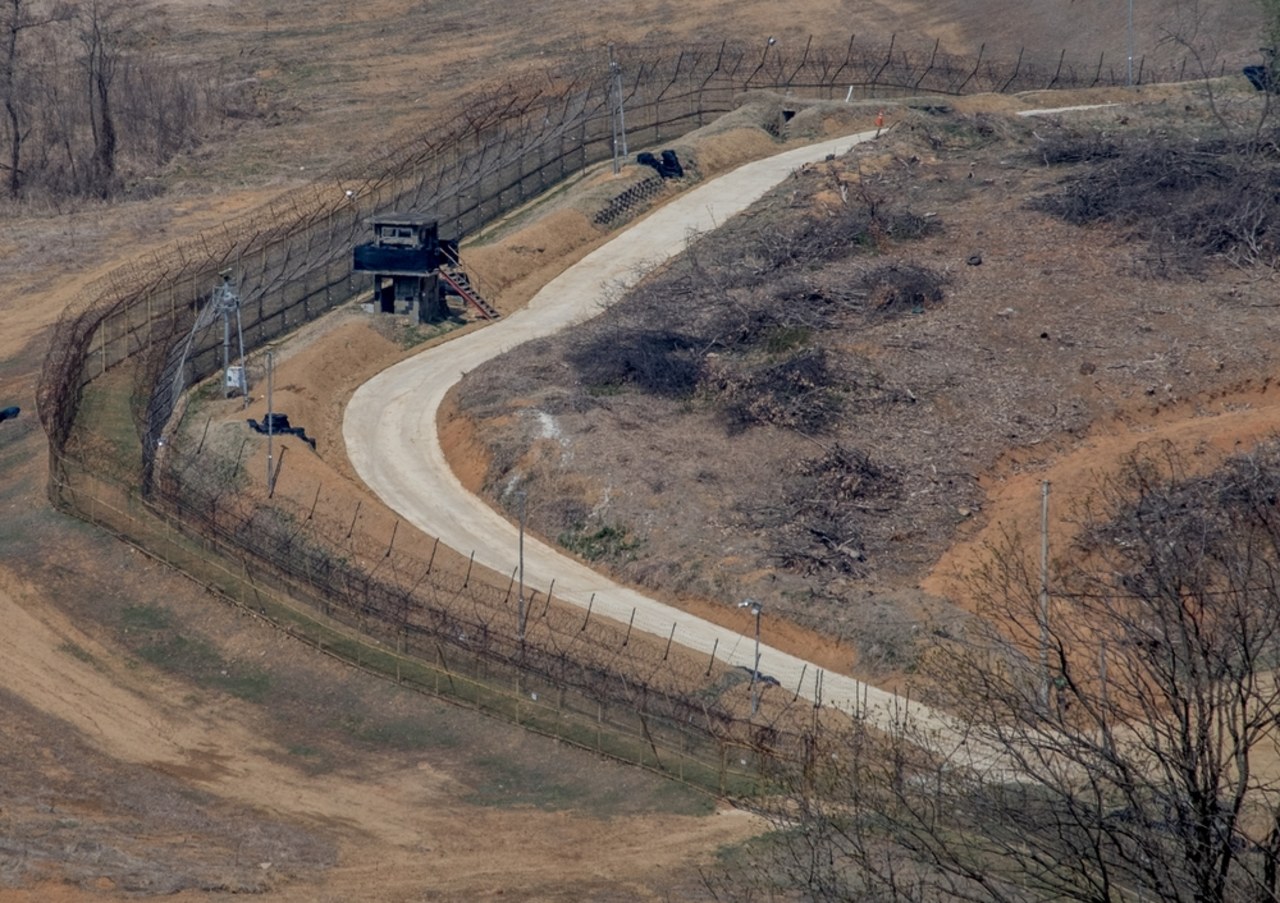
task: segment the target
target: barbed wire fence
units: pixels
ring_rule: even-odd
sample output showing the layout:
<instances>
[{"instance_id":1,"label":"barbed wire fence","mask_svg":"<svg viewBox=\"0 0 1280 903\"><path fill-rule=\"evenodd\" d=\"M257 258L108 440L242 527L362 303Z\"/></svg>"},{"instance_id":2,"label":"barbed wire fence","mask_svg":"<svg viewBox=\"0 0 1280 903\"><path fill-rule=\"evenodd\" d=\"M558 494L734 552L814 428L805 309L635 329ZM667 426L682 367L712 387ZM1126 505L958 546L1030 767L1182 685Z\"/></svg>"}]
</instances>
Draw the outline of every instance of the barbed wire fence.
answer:
<instances>
[{"instance_id":1,"label":"barbed wire fence","mask_svg":"<svg viewBox=\"0 0 1280 903\"><path fill-rule=\"evenodd\" d=\"M64 488L82 516L186 574L249 613L320 650L383 677L497 715L518 724L717 793L750 794L781 764L799 762L819 710L794 687L761 688L759 712L749 718L750 676L729 664L730 648L703 659L682 649L676 629L666 639L632 631L629 626L556 601L554 584L525 587L525 629L520 639L514 582L462 566L467 559L437 545L410 541L406 527L367 524L349 500L324 497L317 485L311 505L278 494L265 505L201 466L194 452L186 461L166 460L149 499L135 485L86 471Z\"/></svg>"},{"instance_id":2,"label":"barbed wire fence","mask_svg":"<svg viewBox=\"0 0 1280 903\"><path fill-rule=\"evenodd\" d=\"M249 608L312 643L314 622L297 616L299 601L340 628L373 638L399 678L468 687L516 716L545 721L540 728L578 743L594 722L594 749L606 734L654 756L709 771L720 790L745 774L759 776L770 759L813 748L802 727L815 718L798 697L753 719L707 691L725 676L709 662L704 670L647 637L620 636L618 624L587 621L547 601L520 643L510 613L510 595L482 580L455 582L460 569L438 568L390 546L380 559L359 550L377 542L313 509L305 515L281 502L252 509L194 479L180 449L156 458L184 392L221 367L221 339L208 330L186 349L196 316L222 272L229 271L239 291L246 350L262 347L355 295L350 253L374 215L395 210L434 214L444 234L463 236L544 193L562 180L612 156L614 110L608 66L581 59L467 98L454 113L367 163L340 170L257 211L122 267L97 283L59 319L39 383L37 405L50 442L50 498L60 507L104 526ZM842 45L756 46L732 43L614 48L623 68L628 137L633 148L662 144L731 111L745 91L768 90L808 99L991 92L1120 84L1125 79L1101 59L1091 66L1067 63L1065 52L1050 63L947 54L938 45L870 44L854 36ZM1140 81L1173 78L1175 72L1138 69ZM116 397L113 415L104 417L101 395ZM346 638L358 665L364 647ZM534 704L555 699L554 717Z\"/></svg>"}]
</instances>

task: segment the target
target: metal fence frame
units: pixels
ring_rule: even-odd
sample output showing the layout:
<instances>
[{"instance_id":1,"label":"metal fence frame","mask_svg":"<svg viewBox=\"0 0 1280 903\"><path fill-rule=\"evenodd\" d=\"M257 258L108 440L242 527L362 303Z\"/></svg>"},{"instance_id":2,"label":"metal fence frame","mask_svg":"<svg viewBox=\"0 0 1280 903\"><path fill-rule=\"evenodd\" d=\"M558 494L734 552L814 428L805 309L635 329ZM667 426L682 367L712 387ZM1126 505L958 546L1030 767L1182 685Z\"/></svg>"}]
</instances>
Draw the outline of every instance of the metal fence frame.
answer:
<instances>
[{"instance_id":1,"label":"metal fence frame","mask_svg":"<svg viewBox=\"0 0 1280 903\"><path fill-rule=\"evenodd\" d=\"M613 153L614 88L607 66L580 65L542 72L538 77L473 96L423 134L411 135L380 159L329 176L260 210L114 271L61 316L41 376L37 398L51 453L49 493L56 506L92 521L196 577L212 567L221 593L250 609L270 598L273 623L314 644L310 633L291 627L299 604L358 631L403 662L440 660L430 690L438 693L440 676L492 692L514 716L573 742L591 714L569 709L569 699L596 708L596 750L628 759L599 739L608 734L651 752L655 762L638 761L668 773L662 758L709 772L721 792L744 776L725 763L748 762L750 776L768 772L767 762L812 748L812 739L794 726L815 717L785 705L767 723L745 717L700 697L690 681L651 669L638 679L636 661L590 655L586 646L548 637L516 645L513 632L466 620L439 583L420 580L411 589L355 556L340 567L319 536L304 550L288 532L299 516L271 522L202 495L155 462L162 438L184 392L219 369L221 342L212 329L186 348L197 314L223 270L230 268L238 282L246 348L258 348L334 308L355 293L350 248L364 237L367 219L390 210L433 213L446 234L466 235ZM1011 62L946 54L938 43L908 48L895 37L886 45L861 43L855 36L842 44L783 49L726 43L619 48L629 142L638 147L664 143L731 110L745 91L769 90L809 99L1014 91L1124 83L1124 72L1067 64L1065 51L1052 66L1034 65L1021 54ZM126 392L115 373L127 374L132 459L123 460L119 424L114 447L83 412L87 391ZM525 693L558 700L555 717L525 700ZM616 648L616 635L599 648Z\"/></svg>"}]
</instances>

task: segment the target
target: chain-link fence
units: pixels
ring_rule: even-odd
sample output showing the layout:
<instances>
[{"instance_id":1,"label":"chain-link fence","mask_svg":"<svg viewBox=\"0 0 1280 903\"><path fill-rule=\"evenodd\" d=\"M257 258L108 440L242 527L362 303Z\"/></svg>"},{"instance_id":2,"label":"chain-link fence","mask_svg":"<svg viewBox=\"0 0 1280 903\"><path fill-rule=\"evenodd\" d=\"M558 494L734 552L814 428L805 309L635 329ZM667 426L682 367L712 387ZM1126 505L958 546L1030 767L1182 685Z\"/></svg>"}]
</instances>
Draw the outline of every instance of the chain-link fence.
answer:
<instances>
[{"instance_id":1,"label":"chain-link fence","mask_svg":"<svg viewBox=\"0 0 1280 903\"><path fill-rule=\"evenodd\" d=\"M658 145L729 112L742 92L766 88L804 98L948 94L1123 83L1102 61L1087 67L1069 65L1063 53L1052 66L945 54L937 44L909 49L896 40L875 47L852 39L838 47L809 44L796 50L733 44L620 48L621 92L607 67L578 64L471 97L454 112L373 162L331 175L263 209L114 271L62 316L42 374L37 401L51 447L50 494L56 504L101 524L302 638L364 666L375 656L378 670L441 692L443 679L453 694L574 742L664 770L701 769L722 789L773 756L808 748L794 726L809 717L784 704L765 727L706 695L715 670L692 674L684 659L658 658L651 640L616 636L616 624L574 626L550 603L521 642L512 628L509 603L480 581L456 587L430 565L395 553L378 562L342 552L350 540L278 505L250 510L181 479L181 470L156 467L162 437L184 391L220 367L221 331L192 329L221 272L230 271L238 287L246 349L258 348L353 296L351 248L364 237L370 217L391 211L434 214L444 234L466 235L613 153L619 95L632 147ZM1141 73L1149 81L1177 73Z\"/></svg>"},{"instance_id":2,"label":"chain-link fence","mask_svg":"<svg viewBox=\"0 0 1280 903\"><path fill-rule=\"evenodd\" d=\"M718 793L752 793L778 762L795 762L807 747L804 735L816 716L812 703L783 688L769 688L755 717L747 718L749 680L721 660L697 661L668 641L632 632L625 626L553 602L554 587L527 591L524 638L519 638L515 595L489 579L387 546L355 524L346 529L331 515L278 502L250 507L232 492L221 495L167 476L144 498L138 486L76 470L58 489L78 513L303 642L384 678L488 712L523 726Z\"/></svg>"},{"instance_id":3,"label":"chain-link fence","mask_svg":"<svg viewBox=\"0 0 1280 903\"><path fill-rule=\"evenodd\" d=\"M68 440L84 383L142 352L150 360L135 394L147 478L154 449L182 391L218 368L220 341L208 334L184 355L185 340L220 271L231 270L239 287L246 346L256 348L328 310L353 293L351 249L365 234L369 217L394 210L436 215L444 234L464 235L540 194L565 177L612 155L615 98L609 73L583 67L545 73L545 85L511 85L470 98L430 130L356 170L339 172L252 214L115 271L91 289L84 305L70 308L59 323L40 387L40 409L57 456ZM871 46L852 39L841 47L807 45L799 51L725 44L672 48L630 48L619 52L625 78L621 93L631 145L644 146L665 142L731 109L741 92L756 89L782 90L801 97L1002 91L1118 83L1117 75L1100 61L1092 67L1069 65L1063 53L1052 68L986 58L960 58L933 47Z\"/></svg>"}]
</instances>

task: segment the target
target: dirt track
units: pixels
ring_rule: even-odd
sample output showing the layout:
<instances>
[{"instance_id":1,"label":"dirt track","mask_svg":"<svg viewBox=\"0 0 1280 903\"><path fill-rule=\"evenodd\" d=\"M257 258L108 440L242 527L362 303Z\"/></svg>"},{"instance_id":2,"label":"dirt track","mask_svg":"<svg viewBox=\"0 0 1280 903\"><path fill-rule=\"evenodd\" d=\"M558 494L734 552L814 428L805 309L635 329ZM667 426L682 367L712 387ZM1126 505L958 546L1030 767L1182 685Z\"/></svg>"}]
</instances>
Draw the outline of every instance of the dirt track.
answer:
<instances>
[{"instance_id":1,"label":"dirt track","mask_svg":"<svg viewBox=\"0 0 1280 903\"><path fill-rule=\"evenodd\" d=\"M420 900L424 891L446 900L490 899L519 886L541 899L567 899L566 863L574 862L574 887L616 887L633 899L648 899L652 868L678 869L687 861L690 851L736 842L760 831L757 818L729 809L712 818L638 815L600 821L565 812L510 811L461 805L454 777L432 765L427 756L411 761L371 757L359 774L339 772L311 776L287 763L290 757L266 738L260 714L251 706L221 698L192 706L189 688L147 670L137 671L27 587L0 570L0 615L7 626L0 640L0 680L7 691L84 735L90 747L125 765L172 777L261 816L337 838L337 866L308 874L285 863L252 863L272 887L268 898L282 901ZM100 900L117 885L105 876L94 890L65 885L54 876L49 883L21 890L0 889L0 902ZM75 798L52 797L63 817L88 817ZM170 897L179 900L223 899L223 894L189 891ZM139 811L147 811L149 801L137 800Z\"/></svg>"}]
</instances>

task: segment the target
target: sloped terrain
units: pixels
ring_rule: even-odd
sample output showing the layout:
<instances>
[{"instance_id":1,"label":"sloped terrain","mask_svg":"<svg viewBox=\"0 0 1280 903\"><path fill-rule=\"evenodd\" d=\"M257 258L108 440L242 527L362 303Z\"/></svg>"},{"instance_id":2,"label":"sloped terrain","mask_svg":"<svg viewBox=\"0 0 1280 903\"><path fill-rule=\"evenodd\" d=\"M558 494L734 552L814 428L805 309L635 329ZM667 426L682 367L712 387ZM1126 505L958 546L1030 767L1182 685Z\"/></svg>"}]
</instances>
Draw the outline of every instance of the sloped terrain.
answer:
<instances>
[{"instance_id":1,"label":"sloped terrain","mask_svg":"<svg viewBox=\"0 0 1280 903\"><path fill-rule=\"evenodd\" d=\"M626 815L605 796L612 785L680 812L684 804L596 762L565 763L562 749L543 749L526 772L499 773L528 752L524 734L458 726L437 706L424 716L415 702L379 699L385 691L224 611L199 588L138 561L137 554L49 511L43 500L44 446L32 419L34 383L54 319L96 279L145 250L231 218L349 159L368 159L388 138L447 107L460 90L566 57L604 59L603 41L723 40L728 22L735 36L775 35L793 51L811 34L907 35L926 47L937 37L953 50L1055 59L1064 33L1074 35L1070 53L1114 61L1124 51L1112 4L1061 4L1049 9L886 2L867 6L827 0L790 4L781 22L776 2L633 4L623 20L612 6L565 1L539 3L293 0L266 2L166 0L151 39L251 100L237 118L209 123L205 142L156 175L159 185L119 203L62 202L7 208L0 229L1 405L21 404L22 419L0 425L0 599L6 612L4 760L21 763L6 774L0 899L30 901L133 898L178 889L177 900L221 899L233 889L264 891L267 899L324 900L481 899L511 892L514 880L542 899L690 898L700 887L690 861L756 830L746 819ZM1208 34L1231 65L1250 57L1257 43L1248 16L1223 6ZM556 770L570 770L598 790L599 818L546 810L545 789L561 787ZM1139 5L1139 53L1156 55L1172 4ZM1144 376L1131 391L1144 410L1155 406L1142 385L1162 387L1165 368L1139 348L1129 364ZM273 689L308 683L317 696L293 695L289 712L245 700L265 679ZM203 665L233 664L193 674L173 667L174 634L201 652ZM442 742L452 729L472 747L507 751L486 765ZM467 787L514 787L495 807L479 806ZM361 712L366 723L330 723L335 699ZM890 374L891 384L935 386L943 377ZM1257 342L1252 319L1240 319L1240 342ZM1016 476L1022 465L1007 457L992 473ZM604 838L604 853L587 858L581 845ZM917 537L916 574L933 540ZM1008 348L1027 341L1035 326L1009 334ZM958 252L921 259L944 270ZM1001 246L985 239L979 245L994 265ZM943 218L951 235L966 221L954 211ZM1242 395L1236 415L1265 399ZM1055 288L1058 279L1042 276L1031 289ZM884 558L867 556L867 567L885 569ZM993 228L974 214L971 230ZM1251 317L1244 305L1223 310Z\"/></svg>"},{"instance_id":2,"label":"sloped terrain","mask_svg":"<svg viewBox=\"0 0 1280 903\"><path fill-rule=\"evenodd\" d=\"M1214 239L1154 215L1117 212L1087 224L1061 213L1065 199L1091 197L1114 157L1130 158L1149 173L1125 194L1203 225L1214 219L1209 210L1191 218L1195 176L1146 157L1152 126L1183 132L1174 142L1190 146L1219 128L1194 92L1182 98L1071 114L1049 121L907 109L887 140L804 172L755 210L688 249L684 257L574 335L533 343L467 376L456 401L490 451L484 489L495 505L510 507L512 485L526 489L532 527L569 550L643 586L731 604L750 596L792 620L852 644L856 669L871 676L914 670L922 624L965 617L958 600L920 592L948 548L983 526L1012 526L1003 510L987 510L991 477L1010 461L1049 459L1111 422L1189 407L1206 416L1228 394L1264 388L1270 379L1273 247L1261 247L1261 263L1245 263L1240 245L1207 247ZM1231 193L1233 165L1248 196L1252 179L1274 180L1273 162L1247 166L1228 154L1218 157L1208 201ZM1099 135L1111 136L1111 150L1095 151Z\"/></svg>"}]
</instances>

